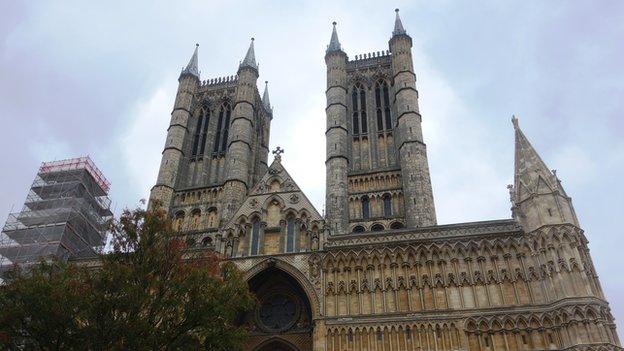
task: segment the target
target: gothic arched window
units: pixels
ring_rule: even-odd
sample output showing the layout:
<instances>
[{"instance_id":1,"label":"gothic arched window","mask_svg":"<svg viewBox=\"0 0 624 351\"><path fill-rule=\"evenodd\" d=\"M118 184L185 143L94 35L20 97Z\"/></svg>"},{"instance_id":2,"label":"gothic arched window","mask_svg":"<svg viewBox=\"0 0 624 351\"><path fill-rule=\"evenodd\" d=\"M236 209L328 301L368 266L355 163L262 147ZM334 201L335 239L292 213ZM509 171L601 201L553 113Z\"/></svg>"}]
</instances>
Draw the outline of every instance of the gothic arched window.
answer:
<instances>
[{"instance_id":1,"label":"gothic arched window","mask_svg":"<svg viewBox=\"0 0 624 351\"><path fill-rule=\"evenodd\" d=\"M380 131L384 130L383 121L383 115L381 101L381 90L378 82L375 86L375 98L376 112L377 130Z\"/></svg>"},{"instance_id":2,"label":"gothic arched window","mask_svg":"<svg viewBox=\"0 0 624 351\"><path fill-rule=\"evenodd\" d=\"M359 133L359 113L355 110L357 110L357 105L358 101L357 96L357 90L353 88L352 97L353 114L352 123L352 130L354 135L358 135Z\"/></svg>"},{"instance_id":3,"label":"gothic arched window","mask_svg":"<svg viewBox=\"0 0 624 351\"><path fill-rule=\"evenodd\" d=\"M383 208L384 216L387 217L391 216L392 214L392 205L391 196L388 194L384 194L383 199Z\"/></svg>"},{"instance_id":4,"label":"gothic arched window","mask_svg":"<svg viewBox=\"0 0 624 351\"><path fill-rule=\"evenodd\" d=\"M258 255L259 241L260 227L260 223L259 219L255 218L252 224L251 235L251 250L250 254L253 255Z\"/></svg>"},{"instance_id":5,"label":"gothic arched window","mask_svg":"<svg viewBox=\"0 0 624 351\"><path fill-rule=\"evenodd\" d=\"M383 86L383 92L384 104L385 108L384 109L386 125L386 130L388 130L392 129L392 120L390 110L389 97L388 86L384 81Z\"/></svg>"},{"instance_id":6,"label":"gothic arched window","mask_svg":"<svg viewBox=\"0 0 624 351\"><path fill-rule=\"evenodd\" d=\"M294 250L294 245L295 239L294 241L295 223L295 218L290 216L287 220L286 247L286 252L293 252Z\"/></svg>"},{"instance_id":7,"label":"gothic arched window","mask_svg":"<svg viewBox=\"0 0 624 351\"><path fill-rule=\"evenodd\" d=\"M231 109L230 105L226 101L221 107L219 112L219 116L217 128L215 136L215 141L213 149L213 153L224 153L227 148L227 143L229 128L231 113Z\"/></svg>"},{"instance_id":8,"label":"gothic arched window","mask_svg":"<svg viewBox=\"0 0 624 351\"><path fill-rule=\"evenodd\" d=\"M366 219L369 218L370 214L370 203L368 196L364 196L361 200L362 214L362 218Z\"/></svg>"},{"instance_id":9,"label":"gothic arched window","mask_svg":"<svg viewBox=\"0 0 624 351\"><path fill-rule=\"evenodd\" d=\"M353 134L357 135L361 133L366 135L367 131L366 100L366 91L361 83L357 83L353 88L352 95L353 121Z\"/></svg>"},{"instance_id":10,"label":"gothic arched window","mask_svg":"<svg viewBox=\"0 0 624 351\"><path fill-rule=\"evenodd\" d=\"M378 131L387 130L392 129L392 120L390 112L389 96L389 92L387 83L383 80L375 83L375 103L376 107L377 127Z\"/></svg>"},{"instance_id":11,"label":"gothic arched window","mask_svg":"<svg viewBox=\"0 0 624 351\"><path fill-rule=\"evenodd\" d=\"M204 155L205 147L210 112L206 107L202 107L199 114L197 118L197 124L195 129L195 133L193 143L192 152L191 154L193 158Z\"/></svg>"}]
</instances>

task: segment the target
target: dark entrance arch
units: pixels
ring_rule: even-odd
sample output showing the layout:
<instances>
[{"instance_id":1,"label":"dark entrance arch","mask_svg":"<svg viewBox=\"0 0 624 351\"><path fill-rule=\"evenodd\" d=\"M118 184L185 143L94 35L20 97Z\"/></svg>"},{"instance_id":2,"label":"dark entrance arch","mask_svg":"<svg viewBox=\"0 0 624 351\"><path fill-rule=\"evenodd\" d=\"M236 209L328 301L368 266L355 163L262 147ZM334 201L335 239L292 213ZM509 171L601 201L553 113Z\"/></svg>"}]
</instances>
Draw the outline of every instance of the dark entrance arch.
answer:
<instances>
[{"instance_id":1,"label":"dark entrance arch","mask_svg":"<svg viewBox=\"0 0 624 351\"><path fill-rule=\"evenodd\" d=\"M249 331L249 350L260 351L312 351L312 312L309 300L302 286L288 273L272 265L261 272L252 277L248 282L250 290L256 295L258 301L255 309L247 313L245 317L245 323Z\"/></svg>"},{"instance_id":2,"label":"dark entrance arch","mask_svg":"<svg viewBox=\"0 0 624 351\"><path fill-rule=\"evenodd\" d=\"M273 339L275 340L269 340L263 344L259 345L256 351L299 351L296 347L289 343L283 340L277 339Z\"/></svg>"}]
</instances>

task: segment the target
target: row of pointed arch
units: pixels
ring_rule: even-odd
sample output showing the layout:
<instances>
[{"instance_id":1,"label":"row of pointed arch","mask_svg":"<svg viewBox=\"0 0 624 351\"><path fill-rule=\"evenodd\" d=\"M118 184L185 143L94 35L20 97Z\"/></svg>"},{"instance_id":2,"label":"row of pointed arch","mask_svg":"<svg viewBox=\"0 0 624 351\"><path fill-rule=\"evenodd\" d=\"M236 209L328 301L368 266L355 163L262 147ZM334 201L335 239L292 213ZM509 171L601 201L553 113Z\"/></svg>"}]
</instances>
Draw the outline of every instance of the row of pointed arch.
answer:
<instances>
[{"instance_id":1,"label":"row of pointed arch","mask_svg":"<svg viewBox=\"0 0 624 351\"><path fill-rule=\"evenodd\" d=\"M374 261L387 264L396 263L396 264L432 261L436 262L443 261L448 262L468 258L477 259L481 257L486 258L497 257L501 259L505 256L515 257L519 255L528 255L550 249L556 249L564 247L575 247L586 241L581 230L573 226L564 225L545 228L528 235L519 236L513 235L491 239L470 239L460 238L426 242L397 246L388 246L372 249L362 249L336 250L328 251L324 258L323 264L326 269L359 265L366 266Z\"/></svg>"},{"instance_id":2,"label":"row of pointed arch","mask_svg":"<svg viewBox=\"0 0 624 351\"><path fill-rule=\"evenodd\" d=\"M385 350L389 351L422 350L453 350L462 349L462 338L461 333L454 322L428 323L402 323L390 325L337 326L327 328L327 350L335 351L352 350Z\"/></svg>"},{"instance_id":3,"label":"row of pointed arch","mask_svg":"<svg viewBox=\"0 0 624 351\"><path fill-rule=\"evenodd\" d=\"M386 350L390 351L439 350L474 350L483 351L506 350L510 351L556 349L586 345L592 345L597 350L615 350L619 342L615 333L611 315L607 308L599 305L575 306L571 305L557 310L538 313L497 315L470 317L464 320L444 321L403 322L381 325L328 326L326 333L327 350L335 351L352 350Z\"/></svg>"}]
</instances>

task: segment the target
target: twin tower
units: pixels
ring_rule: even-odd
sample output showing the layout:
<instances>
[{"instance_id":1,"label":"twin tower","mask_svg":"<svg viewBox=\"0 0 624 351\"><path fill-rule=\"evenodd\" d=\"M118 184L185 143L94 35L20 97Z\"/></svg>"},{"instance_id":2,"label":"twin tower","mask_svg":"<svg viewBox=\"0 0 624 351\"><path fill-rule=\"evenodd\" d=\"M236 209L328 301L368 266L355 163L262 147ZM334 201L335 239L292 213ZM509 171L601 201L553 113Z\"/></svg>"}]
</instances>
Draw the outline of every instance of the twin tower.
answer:
<instances>
[{"instance_id":1,"label":"twin tower","mask_svg":"<svg viewBox=\"0 0 624 351\"><path fill-rule=\"evenodd\" d=\"M327 67L326 148L326 225L332 234L341 234L436 225L436 218L425 143L423 139L411 49L413 40L406 32L396 9L396 18L388 50L356 56L350 59L340 45L335 23L325 57ZM150 194L150 204L159 203L176 219L187 205L205 204L202 213L210 216L209 225L217 229L226 224L267 170L269 135L273 114L266 86L262 97L257 88L258 73L253 40L235 76L205 80L200 79L197 47L187 66L182 70L157 182Z\"/></svg>"}]
</instances>

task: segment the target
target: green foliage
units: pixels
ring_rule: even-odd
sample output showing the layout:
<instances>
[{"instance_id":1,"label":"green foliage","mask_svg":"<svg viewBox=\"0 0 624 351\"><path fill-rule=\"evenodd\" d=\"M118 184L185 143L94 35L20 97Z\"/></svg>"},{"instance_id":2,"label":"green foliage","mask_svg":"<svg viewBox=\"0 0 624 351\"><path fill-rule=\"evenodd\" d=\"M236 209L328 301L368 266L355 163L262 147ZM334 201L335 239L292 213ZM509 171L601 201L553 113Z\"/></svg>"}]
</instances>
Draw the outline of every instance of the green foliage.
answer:
<instances>
[{"instance_id":1,"label":"green foliage","mask_svg":"<svg viewBox=\"0 0 624 351\"><path fill-rule=\"evenodd\" d=\"M190 251L171 228L171 223L162 212L138 210L126 211L112 227L112 252L100 256L95 267L85 263L41 262L26 271L15 268L6 276L5 285L0 286L0 348L11 349L21 348L47 350L234 350L239 349L245 339L244 329L235 325L236 318L242 311L252 308L253 299L241 274L231 263L223 262L213 253L205 251Z\"/></svg>"}]
</instances>

